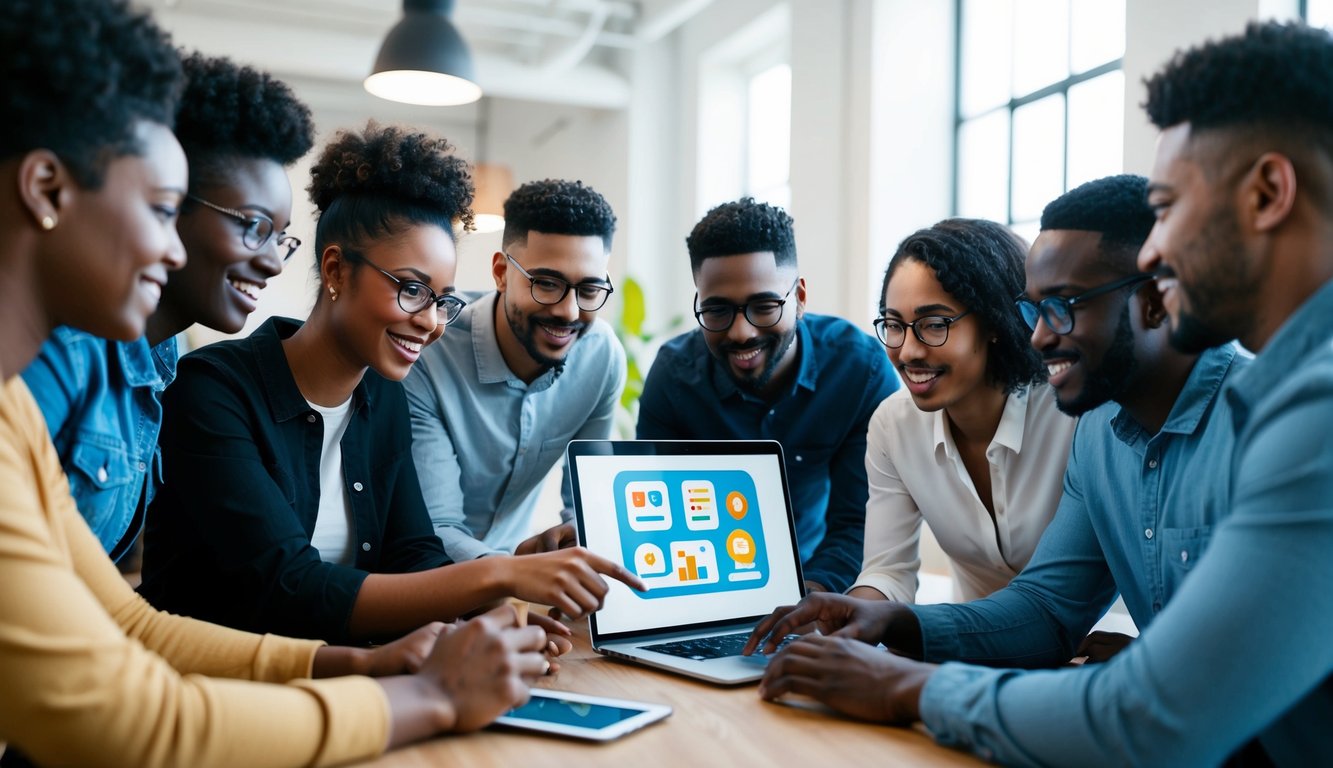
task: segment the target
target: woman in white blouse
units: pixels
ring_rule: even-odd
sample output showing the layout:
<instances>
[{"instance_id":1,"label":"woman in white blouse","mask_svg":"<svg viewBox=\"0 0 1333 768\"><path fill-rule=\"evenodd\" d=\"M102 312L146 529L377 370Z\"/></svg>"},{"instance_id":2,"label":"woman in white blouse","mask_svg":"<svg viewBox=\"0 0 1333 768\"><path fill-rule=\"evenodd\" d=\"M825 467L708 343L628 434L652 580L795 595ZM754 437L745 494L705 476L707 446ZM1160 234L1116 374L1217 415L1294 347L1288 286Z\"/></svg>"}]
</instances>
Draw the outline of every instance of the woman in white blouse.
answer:
<instances>
[{"instance_id":1,"label":"woman in white blouse","mask_svg":"<svg viewBox=\"0 0 1333 768\"><path fill-rule=\"evenodd\" d=\"M858 597L913 602L917 590L921 525L925 520L951 562L957 601L979 599L1006 585L1028 562L1058 503L1076 421L1060 413L1046 383L1042 360L1029 344L1029 332L1011 302L1023 290L1025 244L1006 227L984 220L949 219L915 233L901 243L886 271L875 328L906 388L885 399L870 421L866 462L869 482L863 570L849 594Z\"/></svg>"}]
</instances>

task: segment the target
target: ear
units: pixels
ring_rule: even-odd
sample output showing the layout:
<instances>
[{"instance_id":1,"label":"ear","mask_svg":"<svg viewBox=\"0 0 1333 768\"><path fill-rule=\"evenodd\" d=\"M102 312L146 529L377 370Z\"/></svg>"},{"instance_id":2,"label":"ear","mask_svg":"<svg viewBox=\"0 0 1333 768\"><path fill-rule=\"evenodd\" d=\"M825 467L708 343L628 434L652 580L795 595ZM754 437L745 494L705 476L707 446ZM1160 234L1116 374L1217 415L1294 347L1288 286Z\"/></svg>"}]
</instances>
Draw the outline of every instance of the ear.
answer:
<instances>
[{"instance_id":1,"label":"ear","mask_svg":"<svg viewBox=\"0 0 1333 768\"><path fill-rule=\"evenodd\" d=\"M1138 299L1138 312L1140 321L1145 329L1152 330L1161 327L1168 322L1168 314L1164 307L1162 294L1158 289L1155 281L1148 281L1139 287L1134 294Z\"/></svg>"},{"instance_id":2,"label":"ear","mask_svg":"<svg viewBox=\"0 0 1333 768\"><path fill-rule=\"evenodd\" d=\"M493 254L492 267L492 274L496 289L502 293L505 289L505 280L508 270L508 261L505 255L502 251L498 251Z\"/></svg>"},{"instance_id":3,"label":"ear","mask_svg":"<svg viewBox=\"0 0 1333 768\"><path fill-rule=\"evenodd\" d=\"M346 263L339 245L328 245L321 254L320 261L320 274L326 290L332 289L339 293L343 291L349 276Z\"/></svg>"},{"instance_id":4,"label":"ear","mask_svg":"<svg viewBox=\"0 0 1333 768\"><path fill-rule=\"evenodd\" d=\"M798 320L803 317L806 300L806 285L803 277L798 277L796 288L794 292L797 306L797 312L796 317Z\"/></svg>"},{"instance_id":5,"label":"ear","mask_svg":"<svg viewBox=\"0 0 1333 768\"><path fill-rule=\"evenodd\" d=\"M1254 231L1269 232L1281 225L1290 215L1294 207L1297 194L1297 181L1294 166L1289 158L1277 152L1266 152L1256 160L1243 182L1245 209L1242 213L1249 219Z\"/></svg>"},{"instance_id":6,"label":"ear","mask_svg":"<svg viewBox=\"0 0 1333 768\"><path fill-rule=\"evenodd\" d=\"M53 152L43 149L30 151L20 162L18 176L20 200L31 216L34 226L42 228L42 221L58 222L63 209L69 205L75 183L67 168Z\"/></svg>"}]
</instances>

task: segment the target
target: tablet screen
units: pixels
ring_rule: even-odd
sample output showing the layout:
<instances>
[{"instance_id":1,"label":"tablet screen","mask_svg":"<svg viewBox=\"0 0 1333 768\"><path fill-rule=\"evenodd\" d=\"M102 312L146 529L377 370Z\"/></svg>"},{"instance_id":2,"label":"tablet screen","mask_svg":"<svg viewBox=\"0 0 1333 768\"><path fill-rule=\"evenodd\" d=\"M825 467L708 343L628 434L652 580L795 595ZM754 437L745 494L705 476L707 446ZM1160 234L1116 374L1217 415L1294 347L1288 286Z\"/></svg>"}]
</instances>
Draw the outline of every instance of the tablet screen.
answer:
<instances>
[{"instance_id":1,"label":"tablet screen","mask_svg":"<svg viewBox=\"0 0 1333 768\"><path fill-rule=\"evenodd\" d=\"M668 716L671 711L670 706L543 689L533 690L530 702L499 717L496 725L601 741L613 739Z\"/></svg>"},{"instance_id":2,"label":"tablet screen","mask_svg":"<svg viewBox=\"0 0 1333 768\"><path fill-rule=\"evenodd\" d=\"M544 722L597 730L613 725L641 714L644 710L595 703L567 700L534 695L528 703L509 712L506 717Z\"/></svg>"}]
</instances>

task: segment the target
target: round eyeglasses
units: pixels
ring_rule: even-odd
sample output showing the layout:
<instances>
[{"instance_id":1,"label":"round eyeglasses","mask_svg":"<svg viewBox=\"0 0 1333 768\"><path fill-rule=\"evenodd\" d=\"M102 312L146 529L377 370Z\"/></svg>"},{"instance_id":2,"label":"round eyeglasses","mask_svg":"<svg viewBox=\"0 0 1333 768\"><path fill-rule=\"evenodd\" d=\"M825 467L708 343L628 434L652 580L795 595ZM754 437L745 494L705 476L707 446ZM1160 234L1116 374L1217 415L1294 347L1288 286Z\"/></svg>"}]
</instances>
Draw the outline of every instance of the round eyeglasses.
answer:
<instances>
[{"instance_id":1,"label":"round eyeglasses","mask_svg":"<svg viewBox=\"0 0 1333 768\"><path fill-rule=\"evenodd\" d=\"M1036 302L1022 296L1015 300L1015 305L1029 329L1035 331L1039 320L1044 321L1049 329L1057 335L1067 335L1074 330L1075 320L1073 312L1074 307L1097 297L1122 289L1136 286L1154 278L1151 274L1137 274L1096 287L1074 297L1050 296Z\"/></svg>"},{"instance_id":2,"label":"round eyeglasses","mask_svg":"<svg viewBox=\"0 0 1333 768\"><path fill-rule=\"evenodd\" d=\"M603 307L614 289L609 278L604 282L586 282L572 283L564 278L545 274L535 275L528 273L510 254L504 253L505 257L518 271L524 277L530 281L530 289L533 300L542 305L555 305L561 303L573 289L579 310L586 312L594 312Z\"/></svg>"},{"instance_id":3,"label":"round eyeglasses","mask_svg":"<svg viewBox=\"0 0 1333 768\"><path fill-rule=\"evenodd\" d=\"M785 304L800 280L799 275L782 298L757 298L742 304L720 303L713 303L700 307L697 293L695 297L696 309L694 313L697 321L705 330L712 332L722 332L731 328L738 313L742 313L750 325L758 329L769 328L780 322L783 315Z\"/></svg>"},{"instance_id":4,"label":"round eyeglasses","mask_svg":"<svg viewBox=\"0 0 1333 768\"><path fill-rule=\"evenodd\" d=\"M906 332L910 328L918 341L926 346L939 347L946 343L951 325L969 314L970 309L955 316L923 316L912 322L905 322L898 318L880 316L873 321L877 336L886 347L896 349L902 347L906 339Z\"/></svg>"},{"instance_id":5,"label":"round eyeglasses","mask_svg":"<svg viewBox=\"0 0 1333 768\"><path fill-rule=\"evenodd\" d=\"M260 251L274 235L276 226L273 220L265 214L254 212L248 213L215 204L195 195L187 193L186 197L213 210L236 220L242 228L242 242L245 247L254 251ZM276 242L277 250L284 262L290 259L301 244L300 239L290 235L280 234Z\"/></svg>"},{"instance_id":6,"label":"round eyeglasses","mask_svg":"<svg viewBox=\"0 0 1333 768\"><path fill-rule=\"evenodd\" d=\"M398 286L397 303L406 314L416 314L426 309L433 304L446 326L453 323L466 305L465 301L451 292L440 295L423 282L400 278L376 265L363 255L344 249L342 254L351 260L362 262L379 272Z\"/></svg>"}]
</instances>

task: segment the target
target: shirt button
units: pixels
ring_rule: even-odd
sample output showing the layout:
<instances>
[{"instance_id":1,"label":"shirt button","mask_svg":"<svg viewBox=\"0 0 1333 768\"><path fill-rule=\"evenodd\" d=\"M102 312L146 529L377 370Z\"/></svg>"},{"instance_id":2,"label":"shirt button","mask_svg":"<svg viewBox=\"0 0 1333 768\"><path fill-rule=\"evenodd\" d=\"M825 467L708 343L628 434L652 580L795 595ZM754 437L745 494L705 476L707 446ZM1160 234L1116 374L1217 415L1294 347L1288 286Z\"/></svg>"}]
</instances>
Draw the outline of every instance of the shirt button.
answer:
<instances>
[{"instance_id":1,"label":"shirt button","mask_svg":"<svg viewBox=\"0 0 1333 768\"><path fill-rule=\"evenodd\" d=\"M1162 608L1161 602L1155 602L1153 605L1153 612L1160 612Z\"/></svg>"},{"instance_id":2,"label":"shirt button","mask_svg":"<svg viewBox=\"0 0 1333 768\"><path fill-rule=\"evenodd\" d=\"M795 457L795 461L798 462L802 462L804 458L800 455L796 455Z\"/></svg>"},{"instance_id":3,"label":"shirt button","mask_svg":"<svg viewBox=\"0 0 1333 768\"><path fill-rule=\"evenodd\" d=\"M137 467L140 472L146 471L146 463L142 461L138 462Z\"/></svg>"},{"instance_id":4,"label":"shirt button","mask_svg":"<svg viewBox=\"0 0 1333 768\"><path fill-rule=\"evenodd\" d=\"M310 423L315 423L317 416L313 413L307 414L307 421Z\"/></svg>"},{"instance_id":5,"label":"shirt button","mask_svg":"<svg viewBox=\"0 0 1333 768\"><path fill-rule=\"evenodd\" d=\"M371 548L371 544L368 542L363 542L361 546L362 550L368 552Z\"/></svg>"},{"instance_id":6,"label":"shirt button","mask_svg":"<svg viewBox=\"0 0 1333 768\"><path fill-rule=\"evenodd\" d=\"M1150 528L1145 530L1144 534L1146 539L1152 539L1154 534L1152 529Z\"/></svg>"},{"instance_id":7,"label":"shirt button","mask_svg":"<svg viewBox=\"0 0 1333 768\"><path fill-rule=\"evenodd\" d=\"M768 413L769 416L774 416L775 414L775 409L771 409Z\"/></svg>"},{"instance_id":8,"label":"shirt button","mask_svg":"<svg viewBox=\"0 0 1333 768\"><path fill-rule=\"evenodd\" d=\"M1158 461L1154 458L1149 460L1148 463L1149 468L1155 469L1158 465Z\"/></svg>"},{"instance_id":9,"label":"shirt button","mask_svg":"<svg viewBox=\"0 0 1333 768\"><path fill-rule=\"evenodd\" d=\"M1188 560L1188 552L1183 549L1180 553L1180 558L1182 563L1186 563Z\"/></svg>"},{"instance_id":10,"label":"shirt button","mask_svg":"<svg viewBox=\"0 0 1333 768\"><path fill-rule=\"evenodd\" d=\"M353 486L354 491L359 492L363 490L363 484L360 482L354 482L352 488Z\"/></svg>"},{"instance_id":11,"label":"shirt button","mask_svg":"<svg viewBox=\"0 0 1333 768\"><path fill-rule=\"evenodd\" d=\"M105 466L102 467L97 470L97 478L99 482L105 482L108 478L108 474L107 470Z\"/></svg>"}]
</instances>

